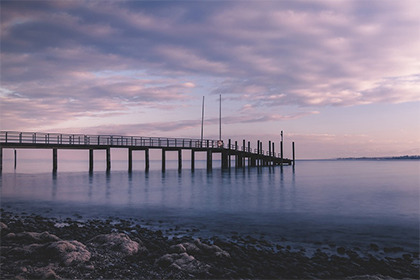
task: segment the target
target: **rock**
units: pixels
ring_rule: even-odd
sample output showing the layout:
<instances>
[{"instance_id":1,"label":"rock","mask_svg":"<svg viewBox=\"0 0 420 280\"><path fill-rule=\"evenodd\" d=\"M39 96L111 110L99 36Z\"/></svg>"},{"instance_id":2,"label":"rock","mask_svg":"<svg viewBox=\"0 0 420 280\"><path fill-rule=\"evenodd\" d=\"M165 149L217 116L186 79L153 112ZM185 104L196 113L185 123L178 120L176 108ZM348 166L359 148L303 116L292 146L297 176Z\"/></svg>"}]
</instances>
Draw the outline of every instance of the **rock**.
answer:
<instances>
[{"instance_id":1,"label":"rock","mask_svg":"<svg viewBox=\"0 0 420 280\"><path fill-rule=\"evenodd\" d=\"M181 245L185 248L187 253L191 255L198 254L205 254L214 256L219 258L220 257L225 257L229 258L230 257L229 253L226 252L216 245L209 245L202 243L199 239L195 239L194 243L184 243Z\"/></svg>"},{"instance_id":2,"label":"rock","mask_svg":"<svg viewBox=\"0 0 420 280\"><path fill-rule=\"evenodd\" d=\"M185 247L181 244L176 244L178 245L174 245L169 248L169 253L183 253L187 251Z\"/></svg>"},{"instance_id":3,"label":"rock","mask_svg":"<svg viewBox=\"0 0 420 280\"><path fill-rule=\"evenodd\" d=\"M35 273L37 277L37 278L42 279L62 279L61 277L57 275L53 269L49 267L46 267L42 268L36 269Z\"/></svg>"},{"instance_id":4,"label":"rock","mask_svg":"<svg viewBox=\"0 0 420 280\"><path fill-rule=\"evenodd\" d=\"M87 249L85 245L77 241L59 241L51 244L47 247L47 251L51 253L53 258L55 255L61 262L64 266L68 266L77 264L85 262L89 260L91 256L91 254Z\"/></svg>"},{"instance_id":5,"label":"rock","mask_svg":"<svg viewBox=\"0 0 420 280\"><path fill-rule=\"evenodd\" d=\"M0 229L3 230L8 228L8 227L5 223L1 222L0 223Z\"/></svg>"},{"instance_id":6,"label":"rock","mask_svg":"<svg viewBox=\"0 0 420 280\"><path fill-rule=\"evenodd\" d=\"M188 253L184 253L178 254L174 253L172 254L167 254L157 259L155 263L162 267L167 267L171 269L183 271L192 274L200 274L208 272L210 266L201 262L197 260L192 256L187 254Z\"/></svg>"},{"instance_id":7,"label":"rock","mask_svg":"<svg viewBox=\"0 0 420 280\"><path fill-rule=\"evenodd\" d=\"M379 249L379 246L373 243L370 244L370 249L375 251L379 251L380 247Z\"/></svg>"},{"instance_id":8,"label":"rock","mask_svg":"<svg viewBox=\"0 0 420 280\"><path fill-rule=\"evenodd\" d=\"M337 249L337 253L341 255L344 255L346 251L344 247L338 247Z\"/></svg>"},{"instance_id":9,"label":"rock","mask_svg":"<svg viewBox=\"0 0 420 280\"><path fill-rule=\"evenodd\" d=\"M108 248L113 251L120 252L127 255L132 255L137 253L140 251L145 252L148 250L144 246L140 246L139 243L132 240L126 234L122 233L112 233L110 234L105 234L99 235L95 237L88 241L89 243L98 244L103 248Z\"/></svg>"},{"instance_id":10,"label":"rock","mask_svg":"<svg viewBox=\"0 0 420 280\"><path fill-rule=\"evenodd\" d=\"M38 233L36 232L21 232L23 233L18 233L13 235L9 233L6 237L17 239L24 242L31 243L36 243L43 244L51 242L59 241L61 239L56 236L47 232Z\"/></svg>"}]
</instances>

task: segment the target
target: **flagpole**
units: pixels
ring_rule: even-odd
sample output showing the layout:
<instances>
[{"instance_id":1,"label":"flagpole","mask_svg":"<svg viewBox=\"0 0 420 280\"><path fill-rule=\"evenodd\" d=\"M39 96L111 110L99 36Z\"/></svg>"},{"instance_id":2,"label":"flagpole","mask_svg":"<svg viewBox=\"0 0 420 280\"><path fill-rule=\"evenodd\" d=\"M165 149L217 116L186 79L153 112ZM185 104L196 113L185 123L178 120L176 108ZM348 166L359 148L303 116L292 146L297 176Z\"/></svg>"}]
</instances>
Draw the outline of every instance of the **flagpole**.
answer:
<instances>
[{"instance_id":1,"label":"flagpole","mask_svg":"<svg viewBox=\"0 0 420 280\"><path fill-rule=\"evenodd\" d=\"M221 95L220 93L220 97L219 112L219 140L222 140L221 133L222 133L221 130L222 132L221 125L221 113L222 115L221 110L221 106L222 98L221 100Z\"/></svg>"},{"instance_id":2,"label":"flagpole","mask_svg":"<svg viewBox=\"0 0 420 280\"><path fill-rule=\"evenodd\" d=\"M202 114L201 129L201 144L202 146L203 136L203 132L204 116L204 98L205 98L203 95L202 106Z\"/></svg>"}]
</instances>

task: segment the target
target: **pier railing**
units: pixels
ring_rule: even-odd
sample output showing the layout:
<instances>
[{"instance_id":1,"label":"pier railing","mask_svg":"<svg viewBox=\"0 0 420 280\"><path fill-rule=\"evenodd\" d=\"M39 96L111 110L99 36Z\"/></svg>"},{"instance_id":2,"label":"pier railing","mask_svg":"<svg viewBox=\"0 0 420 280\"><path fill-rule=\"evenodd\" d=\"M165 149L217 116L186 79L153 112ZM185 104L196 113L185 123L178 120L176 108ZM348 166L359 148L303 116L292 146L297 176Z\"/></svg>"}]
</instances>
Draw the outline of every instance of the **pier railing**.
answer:
<instances>
[{"instance_id":1,"label":"pier railing","mask_svg":"<svg viewBox=\"0 0 420 280\"><path fill-rule=\"evenodd\" d=\"M0 143L36 144L57 145L73 145L96 146L131 147L163 147L186 148L217 148L218 146L217 140L211 140L207 139L203 140L197 139L167 138L130 136L112 135L97 135L75 134L47 133L31 132L0 131Z\"/></svg>"},{"instance_id":2,"label":"pier railing","mask_svg":"<svg viewBox=\"0 0 420 280\"><path fill-rule=\"evenodd\" d=\"M233 144L222 144L220 147L217 140L203 139L168 138L156 137L126 136L118 135L98 135L76 134L48 133L34 132L0 131L0 143L4 143L46 145L95 146L127 147L145 147L168 148L222 148L256 154L260 154L273 157L280 157L281 155L273 152L255 149L245 146L241 146Z\"/></svg>"}]
</instances>

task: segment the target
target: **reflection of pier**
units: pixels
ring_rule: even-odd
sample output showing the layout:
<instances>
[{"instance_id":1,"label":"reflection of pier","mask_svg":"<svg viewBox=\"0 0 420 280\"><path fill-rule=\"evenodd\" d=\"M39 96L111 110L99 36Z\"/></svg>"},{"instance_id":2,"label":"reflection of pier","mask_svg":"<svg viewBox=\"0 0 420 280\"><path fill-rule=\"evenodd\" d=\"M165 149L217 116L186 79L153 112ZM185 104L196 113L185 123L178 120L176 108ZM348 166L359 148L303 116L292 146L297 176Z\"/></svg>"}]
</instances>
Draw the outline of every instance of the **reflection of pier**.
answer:
<instances>
[{"instance_id":1,"label":"reflection of pier","mask_svg":"<svg viewBox=\"0 0 420 280\"><path fill-rule=\"evenodd\" d=\"M253 167L258 166L289 165L294 164L294 142L293 145L293 160L283 158L283 143L280 141L280 153L275 153L275 142L268 141L268 150L264 151L262 142L257 141L257 149L251 149L251 144L243 139L242 146L238 146L238 142L231 143L230 138L227 145L215 140L208 140L169 138L143 137L133 136L97 135L65 134L51 133L13 132L0 131L0 171L2 166L2 154L3 148L24 149L52 149L53 159L53 172L57 172L58 164L57 149L84 149L89 150L89 171L93 172L93 150L106 150L107 171L111 171L111 148L124 148L128 149L128 168L131 173L132 169L132 151L141 150L145 151L145 169L149 170L149 149L161 149L162 153L162 170L165 170L166 158L166 151L178 151L178 168L182 169L182 150L191 150L191 169L195 168L195 152L207 152L207 169L212 169L212 159L214 153L221 153L221 168L230 168L232 155L235 159L235 167L242 167L246 165Z\"/></svg>"}]
</instances>

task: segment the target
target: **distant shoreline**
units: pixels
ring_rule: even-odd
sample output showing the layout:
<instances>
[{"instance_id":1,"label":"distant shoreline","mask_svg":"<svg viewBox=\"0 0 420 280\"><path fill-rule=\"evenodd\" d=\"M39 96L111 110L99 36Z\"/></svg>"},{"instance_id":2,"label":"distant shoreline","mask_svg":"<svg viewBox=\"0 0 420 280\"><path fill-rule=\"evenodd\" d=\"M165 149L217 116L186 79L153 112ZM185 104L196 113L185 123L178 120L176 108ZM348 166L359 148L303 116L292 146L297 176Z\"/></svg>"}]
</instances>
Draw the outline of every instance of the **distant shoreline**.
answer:
<instances>
[{"instance_id":1,"label":"distant shoreline","mask_svg":"<svg viewBox=\"0 0 420 280\"><path fill-rule=\"evenodd\" d=\"M351 157L341 158L337 158L337 160L420 160L420 155L414 155L410 156L407 155L403 156L385 157Z\"/></svg>"}]
</instances>

